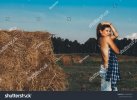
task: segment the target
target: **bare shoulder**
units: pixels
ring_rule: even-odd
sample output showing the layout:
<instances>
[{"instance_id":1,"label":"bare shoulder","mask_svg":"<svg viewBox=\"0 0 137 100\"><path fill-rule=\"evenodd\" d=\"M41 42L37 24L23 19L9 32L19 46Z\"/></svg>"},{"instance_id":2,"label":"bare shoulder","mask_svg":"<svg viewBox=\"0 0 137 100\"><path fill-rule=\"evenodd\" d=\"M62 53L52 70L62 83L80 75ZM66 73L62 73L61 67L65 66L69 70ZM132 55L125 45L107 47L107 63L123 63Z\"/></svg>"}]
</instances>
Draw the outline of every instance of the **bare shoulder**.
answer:
<instances>
[{"instance_id":1,"label":"bare shoulder","mask_svg":"<svg viewBox=\"0 0 137 100\"><path fill-rule=\"evenodd\" d=\"M103 37L100 39L102 42L106 42L110 41L111 38L108 36L104 37Z\"/></svg>"},{"instance_id":2,"label":"bare shoulder","mask_svg":"<svg viewBox=\"0 0 137 100\"><path fill-rule=\"evenodd\" d=\"M111 37L109 36L105 37L105 38L107 42L107 43L113 51L117 54L119 54L119 49L118 48Z\"/></svg>"},{"instance_id":3,"label":"bare shoulder","mask_svg":"<svg viewBox=\"0 0 137 100\"><path fill-rule=\"evenodd\" d=\"M105 39L107 43L107 44L111 45L115 43L114 42L110 36L106 36Z\"/></svg>"},{"instance_id":4,"label":"bare shoulder","mask_svg":"<svg viewBox=\"0 0 137 100\"><path fill-rule=\"evenodd\" d=\"M113 41L110 36L103 37L105 38L105 39L108 43Z\"/></svg>"}]
</instances>

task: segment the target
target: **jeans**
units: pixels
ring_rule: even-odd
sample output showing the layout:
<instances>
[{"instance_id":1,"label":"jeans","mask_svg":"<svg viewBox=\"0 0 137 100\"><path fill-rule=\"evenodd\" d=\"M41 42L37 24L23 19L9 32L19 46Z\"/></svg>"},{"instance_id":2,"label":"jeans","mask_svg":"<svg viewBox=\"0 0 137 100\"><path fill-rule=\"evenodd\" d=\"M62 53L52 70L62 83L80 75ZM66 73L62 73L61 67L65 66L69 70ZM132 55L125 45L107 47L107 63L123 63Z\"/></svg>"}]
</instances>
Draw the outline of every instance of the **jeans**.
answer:
<instances>
[{"instance_id":1,"label":"jeans","mask_svg":"<svg viewBox=\"0 0 137 100\"><path fill-rule=\"evenodd\" d=\"M110 81L107 81L105 80L106 76L107 69L104 68L102 64L100 67L99 75L100 73L101 79L101 91L112 91L118 91L117 87L113 87L113 90L112 90L111 83L111 78Z\"/></svg>"}]
</instances>

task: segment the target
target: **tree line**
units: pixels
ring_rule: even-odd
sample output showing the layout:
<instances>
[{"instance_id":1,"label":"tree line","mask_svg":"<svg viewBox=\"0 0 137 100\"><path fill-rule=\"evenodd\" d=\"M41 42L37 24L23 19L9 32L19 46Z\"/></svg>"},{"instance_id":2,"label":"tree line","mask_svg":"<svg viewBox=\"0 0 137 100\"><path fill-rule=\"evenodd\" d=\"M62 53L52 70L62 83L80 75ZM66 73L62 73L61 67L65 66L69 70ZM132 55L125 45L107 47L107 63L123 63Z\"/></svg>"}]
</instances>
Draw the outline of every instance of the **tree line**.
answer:
<instances>
[{"instance_id":1,"label":"tree line","mask_svg":"<svg viewBox=\"0 0 137 100\"><path fill-rule=\"evenodd\" d=\"M56 54L69 53L67 54L72 53L90 53L88 54L93 53L100 53L100 50L97 44L97 40L94 38L89 38L86 42L82 44L80 43L76 40L72 41L68 39L64 39L60 37L52 37L52 40L54 51ZM120 50L124 50L124 51L123 55L136 56L137 56L137 38L135 41L135 39L133 40L125 38L124 38L120 40L116 39L115 42Z\"/></svg>"}]
</instances>

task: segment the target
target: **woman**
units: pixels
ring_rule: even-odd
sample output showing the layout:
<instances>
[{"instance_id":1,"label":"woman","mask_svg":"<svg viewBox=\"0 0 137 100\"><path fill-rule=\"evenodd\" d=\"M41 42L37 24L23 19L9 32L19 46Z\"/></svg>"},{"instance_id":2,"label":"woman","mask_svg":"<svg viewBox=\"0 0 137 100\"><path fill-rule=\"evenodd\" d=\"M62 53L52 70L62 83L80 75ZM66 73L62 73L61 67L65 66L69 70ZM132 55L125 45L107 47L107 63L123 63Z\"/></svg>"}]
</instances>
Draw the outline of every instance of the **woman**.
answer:
<instances>
[{"instance_id":1,"label":"woman","mask_svg":"<svg viewBox=\"0 0 137 100\"><path fill-rule=\"evenodd\" d=\"M100 71L101 81L101 91L117 91L117 89L116 84L119 79L120 81L120 76L119 72L118 61L116 55L120 53L118 48L114 42L114 38L115 40L118 36L118 33L111 23L107 22L101 22L103 23L99 23L97 27L97 38L98 44L100 48L102 58L102 62L101 67L99 73Z\"/></svg>"}]
</instances>

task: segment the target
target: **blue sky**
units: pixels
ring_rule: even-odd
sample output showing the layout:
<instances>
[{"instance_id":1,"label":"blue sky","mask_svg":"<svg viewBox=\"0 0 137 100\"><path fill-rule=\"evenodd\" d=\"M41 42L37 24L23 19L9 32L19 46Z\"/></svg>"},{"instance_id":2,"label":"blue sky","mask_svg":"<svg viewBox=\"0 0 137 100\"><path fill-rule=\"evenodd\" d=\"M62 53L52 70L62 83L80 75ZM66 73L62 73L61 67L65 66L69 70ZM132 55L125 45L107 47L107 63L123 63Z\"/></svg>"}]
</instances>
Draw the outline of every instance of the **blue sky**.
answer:
<instances>
[{"instance_id":1,"label":"blue sky","mask_svg":"<svg viewBox=\"0 0 137 100\"><path fill-rule=\"evenodd\" d=\"M82 43L86 41L88 38L92 37L96 37L96 27L98 23L104 21L108 21L112 22L117 29L121 38L132 33L137 33L137 0L0 0L0 29L8 29L12 27L16 27L24 30L31 31L48 31L59 36L63 38L68 38L71 40L77 40ZM106 12L104 11L108 11L109 13L95 23L94 22L94 20L100 19L98 18ZM91 24L95 24L90 29L89 25Z\"/></svg>"}]
</instances>

